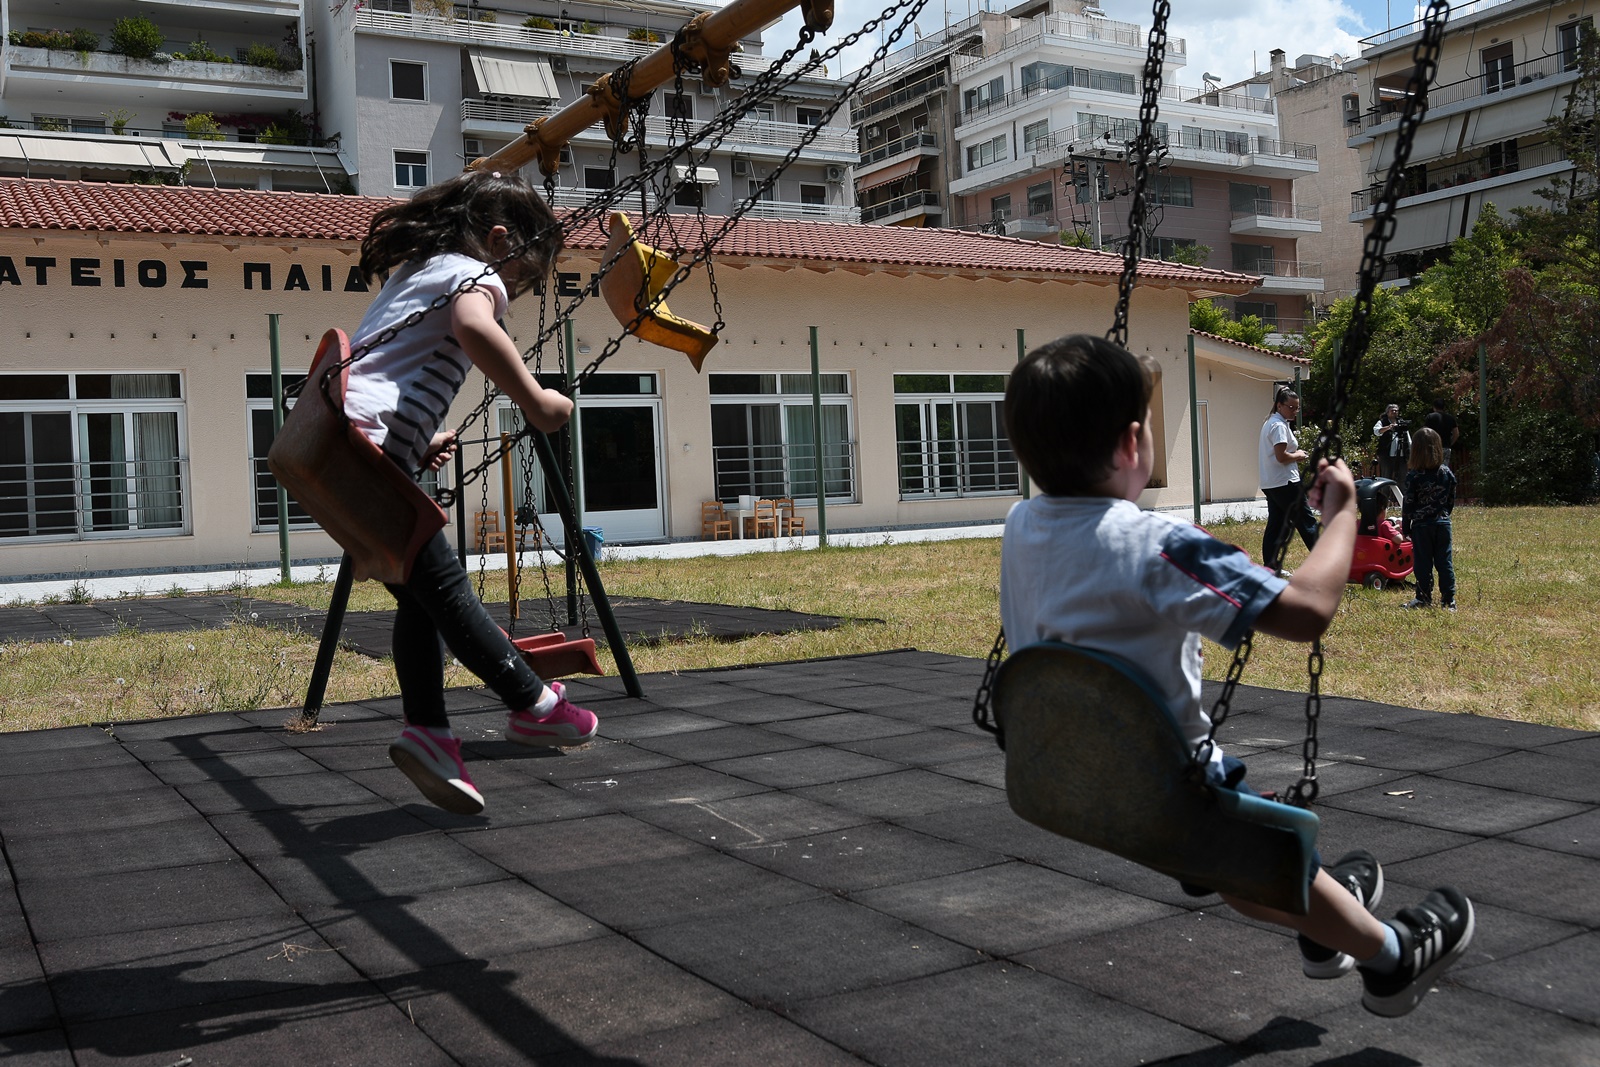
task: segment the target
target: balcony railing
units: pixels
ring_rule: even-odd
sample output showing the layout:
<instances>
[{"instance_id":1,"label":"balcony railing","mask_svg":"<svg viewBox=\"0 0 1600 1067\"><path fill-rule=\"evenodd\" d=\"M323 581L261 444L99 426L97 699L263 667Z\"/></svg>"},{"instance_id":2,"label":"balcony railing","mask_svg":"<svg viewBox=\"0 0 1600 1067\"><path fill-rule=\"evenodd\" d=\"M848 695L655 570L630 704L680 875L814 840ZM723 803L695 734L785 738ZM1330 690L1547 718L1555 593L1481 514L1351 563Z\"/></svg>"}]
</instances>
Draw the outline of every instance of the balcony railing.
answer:
<instances>
[{"instance_id":1,"label":"balcony railing","mask_svg":"<svg viewBox=\"0 0 1600 1067\"><path fill-rule=\"evenodd\" d=\"M861 222L869 223L893 216L926 209L939 210L940 206L938 194L930 190L918 190L882 203L860 207Z\"/></svg>"},{"instance_id":2,"label":"balcony railing","mask_svg":"<svg viewBox=\"0 0 1600 1067\"><path fill-rule=\"evenodd\" d=\"M1501 147L1443 161L1439 161L1408 168L1403 177L1400 192L1401 199L1458 187L1567 160L1567 152L1559 145L1548 141L1516 148L1513 152ZM1381 186L1372 186L1352 194L1351 212L1362 212L1371 208L1381 193Z\"/></svg>"},{"instance_id":3,"label":"balcony railing","mask_svg":"<svg viewBox=\"0 0 1600 1067\"><path fill-rule=\"evenodd\" d=\"M786 151L798 145L816 128L806 124L746 118L735 122L720 144L725 150L759 150ZM462 99L459 113L464 124L492 122L523 126L555 112L559 105L513 103L475 99ZM687 133L697 132L701 125L695 120L683 120L651 115L646 117L645 127L648 144L666 144L670 139L682 141ZM841 127L823 127L810 142L808 149L851 156L858 151L858 138L855 130ZM603 136L596 126L586 133L591 136Z\"/></svg>"},{"instance_id":4,"label":"balcony railing","mask_svg":"<svg viewBox=\"0 0 1600 1067\"><path fill-rule=\"evenodd\" d=\"M467 18L445 18L429 13L407 14L375 11L363 8L356 11L356 27L394 35L528 49L549 53L572 55L590 55L610 60L626 60L647 55L655 51L661 45L600 35L500 25Z\"/></svg>"},{"instance_id":5,"label":"balcony railing","mask_svg":"<svg viewBox=\"0 0 1600 1067\"><path fill-rule=\"evenodd\" d=\"M1536 85L1546 79L1558 76L1574 69L1574 60L1569 56L1559 53L1528 60L1514 65L1510 73L1504 75L1483 73L1449 83L1429 86L1426 102L1430 109L1468 99L1510 93L1524 86ZM1400 96L1387 99L1363 116L1363 126L1371 127L1398 120L1405 97Z\"/></svg>"},{"instance_id":6,"label":"balcony railing","mask_svg":"<svg viewBox=\"0 0 1600 1067\"><path fill-rule=\"evenodd\" d=\"M755 202L746 213L751 217L768 219L799 220L835 223L855 223L861 221L857 208L846 205L820 204L771 200L761 200Z\"/></svg>"},{"instance_id":7,"label":"balcony railing","mask_svg":"<svg viewBox=\"0 0 1600 1067\"><path fill-rule=\"evenodd\" d=\"M231 89L261 93L275 93L279 99L302 97L307 89L305 70L284 71L241 63L227 63L172 59L163 63L107 52L79 52L38 47L8 46L5 50L5 67L9 78L37 73L53 80L65 77L75 81L97 82L114 86L119 82L136 83L142 92L147 82L159 82L161 88L179 91L210 91Z\"/></svg>"},{"instance_id":8,"label":"balcony railing","mask_svg":"<svg viewBox=\"0 0 1600 1067\"><path fill-rule=\"evenodd\" d=\"M902 499L958 498L971 496L1014 495L1020 492L1019 466L1005 438L970 438L965 441L902 441L898 443L899 490Z\"/></svg>"},{"instance_id":9,"label":"balcony railing","mask_svg":"<svg viewBox=\"0 0 1600 1067\"><path fill-rule=\"evenodd\" d=\"M1290 219L1305 221L1316 221L1320 219L1320 206L1310 205L1259 199L1254 201L1252 208L1236 208L1231 210L1231 218L1236 219L1251 217Z\"/></svg>"},{"instance_id":10,"label":"balcony railing","mask_svg":"<svg viewBox=\"0 0 1600 1067\"><path fill-rule=\"evenodd\" d=\"M788 497L805 506L813 505L817 497L815 444L786 444L719 445L713 447L714 493L718 500L731 504L746 495L768 498ZM857 443L852 441L825 441L822 450L822 476L828 503L853 503L858 499L856 473Z\"/></svg>"},{"instance_id":11,"label":"balcony railing","mask_svg":"<svg viewBox=\"0 0 1600 1067\"><path fill-rule=\"evenodd\" d=\"M1102 77L1100 85L1092 84L1094 74L1114 74L1118 72L1096 72L1086 67L1061 71L961 112L956 116L956 125L974 121L1031 98L1069 89L1116 93L1136 97L1142 92L1137 79L1116 84ZM1270 98L1253 97L1247 94L1215 91L1208 92L1197 88L1165 84L1160 93L1161 100L1267 115L1275 113L1275 102Z\"/></svg>"},{"instance_id":12,"label":"balcony railing","mask_svg":"<svg viewBox=\"0 0 1600 1067\"><path fill-rule=\"evenodd\" d=\"M460 116L464 123L473 121L510 123L525 126L538 119L554 114L559 108L559 104L518 104L469 98L461 101Z\"/></svg>"},{"instance_id":13,"label":"balcony railing","mask_svg":"<svg viewBox=\"0 0 1600 1067\"><path fill-rule=\"evenodd\" d=\"M958 74L981 64L988 64L1007 53L1033 47L1046 35L1067 38L1078 41L1095 42L1143 51L1147 42L1143 28L1139 24L1102 19L1086 19L1059 16L1031 20L1006 35L995 49L982 56L952 56L952 67ZM1186 40L1178 37L1168 37L1166 51L1169 56L1187 56Z\"/></svg>"},{"instance_id":14,"label":"balcony railing","mask_svg":"<svg viewBox=\"0 0 1600 1067\"><path fill-rule=\"evenodd\" d=\"M16 463L0 464L0 497L10 504L0 516L0 538L39 537L75 538L111 534L182 533L186 526L185 504L190 465L186 457L150 461L104 461Z\"/></svg>"},{"instance_id":15,"label":"balcony railing","mask_svg":"<svg viewBox=\"0 0 1600 1067\"><path fill-rule=\"evenodd\" d=\"M910 136L901 138L862 154L859 165L864 167L898 155L923 149L937 149L937 139L932 133L920 132Z\"/></svg>"},{"instance_id":16,"label":"balcony railing","mask_svg":"<svg viewBox=\"0 0 1600 1067\"><path fill-rule=\"evenodd\" d=\"M1323 277L1323 266L1319 263L1294 261L1290 260L1263 259L1263 260L1236 262L1233 267L1235 271L1260 276L1264 279L1277 278L1310 279L1319 279Z\"/></svg>"},{"instance_id":17,"label":"balcony railing","mask_svg":"<svg viewBox=\"0 0 1600 1067\"><path fill-rule=\"evenodd\" d=\"M852 107L851 120L853 124L858 124L876 115L891 111L946 88L949 83L945 72L941 71L934 75L896 91L886 96L861 105Z\"/></svg>"}]
</instances>

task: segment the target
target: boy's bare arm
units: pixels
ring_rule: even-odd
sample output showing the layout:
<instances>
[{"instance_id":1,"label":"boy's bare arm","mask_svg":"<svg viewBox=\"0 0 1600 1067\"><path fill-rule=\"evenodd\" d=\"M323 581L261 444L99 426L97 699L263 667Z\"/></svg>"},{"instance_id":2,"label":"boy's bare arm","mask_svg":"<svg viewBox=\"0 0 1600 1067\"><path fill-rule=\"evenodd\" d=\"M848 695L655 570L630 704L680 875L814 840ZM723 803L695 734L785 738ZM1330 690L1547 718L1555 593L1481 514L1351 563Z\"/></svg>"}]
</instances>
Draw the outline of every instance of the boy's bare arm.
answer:
<instances>
[{"instance_id":1,"label":"boy's bare arm","mask_svg":"<svg viewBox=\"0 0 1600 1067\"><path fill-rule=\"evenodd\" d=\"M1342 599L1352 557L1357 527L1354 481L1342 459L1329 466L1324 459L1307 502L1322 511L1324 528L1314 548L1292 576L1288 586L1257 618L1256 631L1289 640L1309 642L1327 630Z\"/></svg>"},{"instance_id":2,"label":"boy's bare arm","mask_svg":"<svg viewBox=\"0 0 1600 1067\"><path fill-rule=\"evenodd\" d=\"M532 426L544 432L555 432L568 421L573 405L569 398L558 392L542 388L528 371L515 346L494 318L494 300L490 293L480 290L470 290L455 297L451 307L453 333L472 362L509 398L523 411Z\"/></svg>"}]
</instances>

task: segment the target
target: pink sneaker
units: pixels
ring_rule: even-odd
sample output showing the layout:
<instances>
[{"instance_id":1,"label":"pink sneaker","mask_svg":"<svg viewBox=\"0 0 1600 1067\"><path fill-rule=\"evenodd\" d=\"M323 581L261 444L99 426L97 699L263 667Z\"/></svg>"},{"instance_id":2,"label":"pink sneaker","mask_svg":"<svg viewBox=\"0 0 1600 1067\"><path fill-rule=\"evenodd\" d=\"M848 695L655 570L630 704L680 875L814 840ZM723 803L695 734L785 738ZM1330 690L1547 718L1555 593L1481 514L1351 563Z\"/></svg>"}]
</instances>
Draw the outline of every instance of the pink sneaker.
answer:
<instances>
[{"instance_id":1,"label":"pink sneaker","mask_svg":"<svg viewBox=\"0 0 1600 1067\"><path fill-rule=\"evenodd\" d=\"M595 714L568 701L564 685L559 682L552 682L548 685L558 698L554 708L541 719L530 708L510 713L504 736L507 741L531 746L546 747L567 747L583 744L594 736L598 727L598 719Z\"/></svg>"},{"instance_id":2,"label":"pink sneaker","mask_svg":"<svg viewBox=\"0 0 1600 1067\"><path fill-rule=\"evenodd\" d=\"M484 810L485 800L472 783L460 755L459 739L439 740L420 727L408 725L389 749L390 759L418 788L430 802L449 812L466 815L478 814Z\"/></svg>"}]
</instances>

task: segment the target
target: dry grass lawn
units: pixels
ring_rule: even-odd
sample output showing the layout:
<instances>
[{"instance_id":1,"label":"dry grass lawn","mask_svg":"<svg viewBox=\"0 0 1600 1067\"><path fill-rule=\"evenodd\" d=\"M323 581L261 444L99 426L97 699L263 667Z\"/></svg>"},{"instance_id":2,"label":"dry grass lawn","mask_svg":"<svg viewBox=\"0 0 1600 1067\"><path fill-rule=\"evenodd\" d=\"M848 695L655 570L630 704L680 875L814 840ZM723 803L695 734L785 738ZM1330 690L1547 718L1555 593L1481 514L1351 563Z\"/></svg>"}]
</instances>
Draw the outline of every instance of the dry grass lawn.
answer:
<instances>
[{"instance_id":1,"label":"dry grass lawn","mask_svg":"<svg viewBox=\"0 0 1600 1067\"><path fill-rule=\"evenodd\" d=\"M1587 729L1600 728L1600 686L1593 653L1600 635L1600 508L1460 510L1455 515L1459 613L1400 611L1410 591L1351 588L1327 638L1323 692L1436 710L1463 712ZM982 658L997 629L998 541L988 540L896 544L889 535L880 546L672 561L609 561L601 566L610 593L777 608L862 619L832 631L764 635L736 643L698 637L632 650L640 672L670 671L914 647ZM68 643L0 643L0 729L12 730L212 711L299 705L315 652L316 639L242 621L221 630L172 635L130 632ZM1304 689L1306 648L1262 637L1244 679L1251 684L1286 689ZM341 651L330 683L329 702L394 694L393 666ZM263 598L323 607L332 585L314 583L255 590ZM1256 552L1262 532L1259 522L1218 526L1215 534ZM371 582L355 590L351 610L389 607L387 591ZM1228 654L1208 645L1206 676L1221 677ZM504 599L504 577L486 576L485 599ZM454 667L451 684L472 685L476 679ZM524 618L547 618L543 603L532 603ZM1288 565L1304 554L1296 543Z\"/></svg>"}]
</instances>

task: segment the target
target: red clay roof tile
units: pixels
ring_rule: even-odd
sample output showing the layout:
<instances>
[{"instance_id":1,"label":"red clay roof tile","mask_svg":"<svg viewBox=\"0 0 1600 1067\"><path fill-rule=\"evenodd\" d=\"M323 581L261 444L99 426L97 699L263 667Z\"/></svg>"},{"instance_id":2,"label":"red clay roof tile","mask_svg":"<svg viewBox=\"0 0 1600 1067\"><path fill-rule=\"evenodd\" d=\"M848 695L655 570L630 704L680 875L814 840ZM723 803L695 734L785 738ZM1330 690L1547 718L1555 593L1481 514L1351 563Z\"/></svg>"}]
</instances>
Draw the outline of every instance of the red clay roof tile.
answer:
<instances>
[{"instance_id":1,"label":"red clay roof tile","mask_svg":"<svg viewBox=\"0 0 1600 1067\"><path fill-rule=\"evenodd\" d=\"M364 238L372 215L395 201L383 198L286 192L86 183L46 179L0 178L0 229L62 230L353 241ZM718 258L804 261L894 268L1111 279L1121 275L1121 256L1053 243L956 230L745 218L732 227L719 246ZM1259 281L1249 275L1145 259L1140 266L1140 280L1221 292L1245 293ZM701 222L693 215L670 215L651 223L642 238L663 247L692 248L700 242ZM567 234L566 245L575 250L603 249L606 235L598 222L589 221ZM705 224L714 233L724 220L711 216Z\"/></svg>"}]
</instances>

